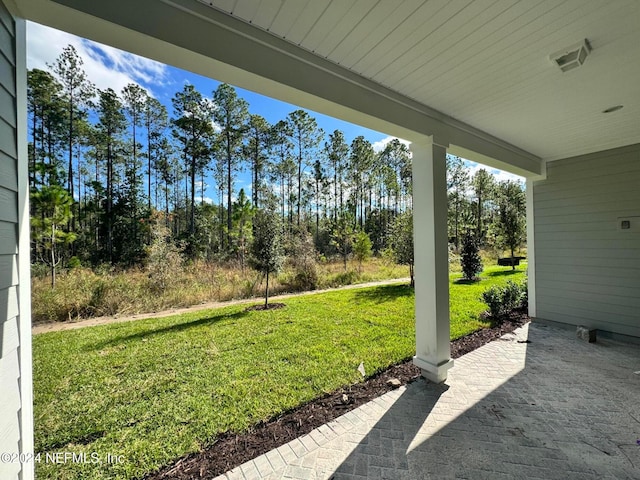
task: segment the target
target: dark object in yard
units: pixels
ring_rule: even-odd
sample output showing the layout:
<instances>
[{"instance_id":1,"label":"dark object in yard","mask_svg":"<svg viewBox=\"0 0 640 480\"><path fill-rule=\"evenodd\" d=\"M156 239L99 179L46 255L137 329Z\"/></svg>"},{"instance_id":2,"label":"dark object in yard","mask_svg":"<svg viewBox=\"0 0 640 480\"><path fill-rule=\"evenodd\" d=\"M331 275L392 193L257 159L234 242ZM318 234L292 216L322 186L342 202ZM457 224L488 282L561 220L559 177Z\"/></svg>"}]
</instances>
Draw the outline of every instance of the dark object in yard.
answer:
<instances>
[{"instance_id":1,"label":"dark object in yard","mask_svg":"<svg viewBox=\"0 0 640 480\"><path fill-rule=\"evenodd\" d=\"M498 258L498 265L501 266L518 266L520 262L520 260L524 260L527 258L525 257L521 257L516 256L512 257Z\"/></svg>"},{"instance_id":2,"label":"dark object in yard","mask_svg":"<svg viewBox=\"0 0 640 480\"><path fill-rule=\"evenodd\" d=\"M576 332L577 338L592 343L596 342L596 329L590 329L584 326L577 326Z\"/></svg>"},{"instance_id":3,"label":"dark object in yard","mask_svg":"<svg viewBox=\"0 0 640 480\"><path fill-rule=\"evenodd\" d=\"M249 307L246 308L245 311L254 311L269 310L278 309L282 308L286 306L284 303L271 303L266 305L264 304L253 305Z\"/></svg>"},{"instance_id":4,"label":"dark object in yard","mask_svg":"<svg viewBox=\"0 0 640 480\"><path fill-rule=\"evenodd\" d=\"M200 452L183 457L159 471L146 476L144 480L188 479L213 478L292 440L306 434L369 401L397 388L397 382L390 381L397 378L403 386L420 378L420 369L413 364L411 358L401 363L390 367L360 383L342 388L312 401L265 422L261 422L251 428L248 432L237 434L229 432L219 435L212 445ZM451 342L451 357L455 359L487 343L515 330L529 321L529 317L522 311L516 311L501 319L500 324L474 332ZM349 404L344 403L344 396L348 397Z\"/></svg>"}]
</instances>

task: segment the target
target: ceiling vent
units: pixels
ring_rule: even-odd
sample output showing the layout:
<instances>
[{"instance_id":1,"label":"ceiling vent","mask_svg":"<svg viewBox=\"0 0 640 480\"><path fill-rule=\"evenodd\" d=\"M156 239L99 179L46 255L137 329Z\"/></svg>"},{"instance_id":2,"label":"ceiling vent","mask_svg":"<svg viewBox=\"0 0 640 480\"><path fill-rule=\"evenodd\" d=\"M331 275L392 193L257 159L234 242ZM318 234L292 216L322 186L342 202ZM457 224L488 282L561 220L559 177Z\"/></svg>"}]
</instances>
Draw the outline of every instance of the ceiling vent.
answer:
<instances>
[{"instance_id":1,"label":"ceiling vent","mask_svg":"<svg viewBox=\"0 0 640 480\"><path fill-rule=\"evenodd\" d=\"M589 40L585 39L583 41L568 47L555 53L550 55L550 59L564 72L574 69L583 65L587 57L591 51Z\"/></svg>"}]
</instances>

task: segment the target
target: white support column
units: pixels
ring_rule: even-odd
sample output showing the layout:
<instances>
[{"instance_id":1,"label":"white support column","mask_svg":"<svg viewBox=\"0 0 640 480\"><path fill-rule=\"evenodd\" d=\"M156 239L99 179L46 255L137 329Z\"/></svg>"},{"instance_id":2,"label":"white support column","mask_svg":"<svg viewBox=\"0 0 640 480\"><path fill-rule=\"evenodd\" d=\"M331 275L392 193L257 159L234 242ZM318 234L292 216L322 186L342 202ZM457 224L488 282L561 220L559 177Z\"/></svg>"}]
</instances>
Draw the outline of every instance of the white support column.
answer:
<instances>
[{"instance_id":1,"label":"white support column","mask_svg":"<svg viewBox=\"0 0 640 480\"><path fill-rule=\"evenodd\" d=\"M19 327L20 345L20 377L19 381L21 401L20 418L20 454L26 457L33 454L34 450L33 390L32 381L32 349L31 316L30 261L29 186L28 180L27 129L27 77L26 54L26 20L15 17L15 29L16 41L15 48L16 114L17 118L16 127L18 163L19 238L18 259L20 323ZM19 480L30 480L34 478L34 462L23 462Z\"/></svg>"},{"instance_id":2,"label":"white support column","mask_svg":"<svg viewBox=\"0 0 640 480\"><path fill-rule=\"evenodd\" d=\"M526 181L526 226L527 248L527 281L528 303L528 315L532 318L536 316L536 302L535 251L535 229L534 206L534 180L529 177Z\"/></svg>"},{"instance_id":3,"label":"white support column","mask_svg":"<svg viewBox=\"0 0 640 480\"><path fill-rule=\"evenodd\" d=\"M414 364L421 368L424 377L436 383L442 383L446 378L448 369L453 365L450 355L449 286L448 275L447 197L446 176L446 151L447 145L432 139L423 143L411 143L413 176L413 211L415 266L416 354L414 358Z\"/></svg>"}]
</instances>

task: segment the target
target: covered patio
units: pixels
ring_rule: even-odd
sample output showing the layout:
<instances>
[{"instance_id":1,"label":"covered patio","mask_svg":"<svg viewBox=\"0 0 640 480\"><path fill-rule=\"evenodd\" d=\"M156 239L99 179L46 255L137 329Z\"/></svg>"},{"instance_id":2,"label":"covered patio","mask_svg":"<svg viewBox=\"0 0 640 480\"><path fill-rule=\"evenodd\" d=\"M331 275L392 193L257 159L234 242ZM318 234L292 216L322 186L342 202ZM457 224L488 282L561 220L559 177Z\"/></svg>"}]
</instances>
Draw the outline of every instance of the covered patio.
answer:
<instances>
[{"instance_id":1,"label":"covered patio","mask_svg":"<svg viewBox=\"0 0 640 480\"><path fill-rule=\"evenodd\" d=\"M456 360L445 383L435 384L422 379L385 395L348 413L300 438L240 466L216 480L292 479L379 479L400 480L454 478L462 479L629 480L640 478L640 406L637 401L640 390L640 350L637 345L606 339L593 344L578 340L573 332L556 327L531 323Z\"/></svg>"},{"instance_id":2,"label":"covered patio","mask_svg":"<svg viewBox=\"0 0 640 480\"><path fill-rule=\"evenodd\" d=\"M559 0L555 1L477 0L346 1L114 0L94 3L83 0L0 0L0 391L0 451L23 455L33 452L28 186L27 161L25 20L31 20L411 141L413 156L416 262L416 362L426 378L442 386L422 381L377 401L390 405L369 420L347 415L341 422L352 430L351 454L337 466L318 454L300 455L286 472L312 476L335 468L347 475L382 475L389 449L374 446L389 426L406 425L397 435L393 463L409 477L445 461L438 471L476 478L483 472L493 479L501 472L510 478L555 475L560 462L581 478L632 478L638 459L638 411L630 399L640 388L638 350L614 341L640 336L640 83L640 3L635 0ZM501 340L459 360L454 369L449 350L446 153L526 176L529 315L552 323L597 329L615 339L593 345L579 344L567 333L533 325L528 343ZM33 479L33 463L0 464L1 478ZM493 462L502 450L509 450L511 462ZM402 410L404 423L388 420Z\"/></svg>"}]
</instances>

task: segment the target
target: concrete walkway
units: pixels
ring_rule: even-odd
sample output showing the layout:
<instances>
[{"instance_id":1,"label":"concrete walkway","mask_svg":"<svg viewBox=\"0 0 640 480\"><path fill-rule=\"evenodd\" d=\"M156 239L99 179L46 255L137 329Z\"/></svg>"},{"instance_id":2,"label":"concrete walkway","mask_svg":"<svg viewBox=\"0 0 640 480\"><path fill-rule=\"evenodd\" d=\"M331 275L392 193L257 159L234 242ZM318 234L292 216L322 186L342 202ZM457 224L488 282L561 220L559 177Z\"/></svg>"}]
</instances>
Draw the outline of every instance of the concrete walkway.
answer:
<instances>
[{"instance_id":1,"label":"concrete walkway","mask_svg":"<svg viewBox=\"0 0 640 480\"><path fill-rule=\"evenodd\" d=\"M259 302L264 302L264 296L224 301L209 302L182 308L175 308L157 312L153 312L130 315L123 315L96 317L80 320L65 322L54 322L32 325L32 335L49 332L75 329L115 323L119 323L152 318L159 318L211 309L223 308L232 305L249 304ZM378 286L405 283L410 281L409 277L405 278L390 279L371 282L347 285L333 288L275 295L269 297L270 301L275 302L294 297L319 294L339 290L357 289Z\"/></svg>"},{"instance_id":2,"label":"concrete walkway","mask_svg":"<svg viewBox=\"0 0 640 480\"><path fill-rule=\"evenodd\" d=\"M469 479L599 479L640 479L640 346L600 339L594 345L577 340L572 332L536 324L530 324L456 360L445 384L437 385L421 380L380 397L298 439L242 465L217 479L379 479L406 480L452 478Z\"/></svg>"}]
</instances>

